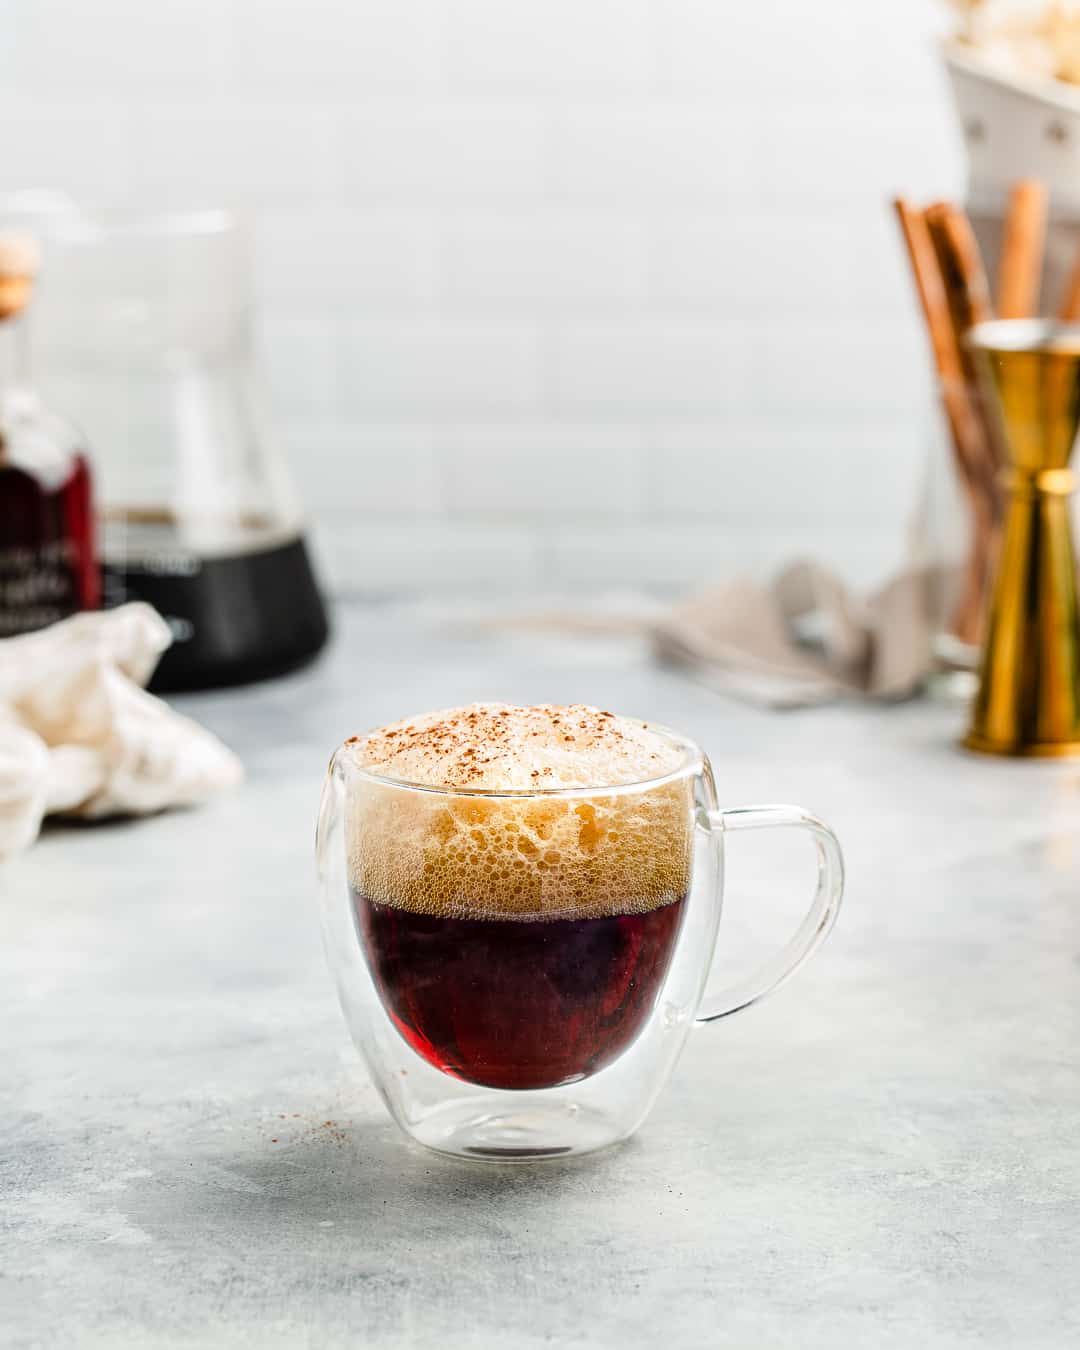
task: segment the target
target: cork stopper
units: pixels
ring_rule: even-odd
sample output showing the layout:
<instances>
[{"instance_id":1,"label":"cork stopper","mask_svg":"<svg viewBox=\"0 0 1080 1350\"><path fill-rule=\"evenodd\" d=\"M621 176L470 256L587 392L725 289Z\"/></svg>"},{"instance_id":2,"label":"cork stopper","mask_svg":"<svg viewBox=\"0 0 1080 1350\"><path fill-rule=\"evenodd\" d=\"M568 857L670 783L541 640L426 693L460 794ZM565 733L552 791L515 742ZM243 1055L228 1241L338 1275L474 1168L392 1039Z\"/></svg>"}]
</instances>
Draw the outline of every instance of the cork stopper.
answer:
<instances>
[{"instance_id":1,"label":"cork stopper","mask_svg":"<svg viewBox=\"0 0 1080 1350\"><path fill-rule=\"evenodd\" d=\"M29 235L13 232L1 232L0 237L0 320L7 320L19 314L27 305L40 264L40 250L36 240Z\"/></svg>"}]
</instances>

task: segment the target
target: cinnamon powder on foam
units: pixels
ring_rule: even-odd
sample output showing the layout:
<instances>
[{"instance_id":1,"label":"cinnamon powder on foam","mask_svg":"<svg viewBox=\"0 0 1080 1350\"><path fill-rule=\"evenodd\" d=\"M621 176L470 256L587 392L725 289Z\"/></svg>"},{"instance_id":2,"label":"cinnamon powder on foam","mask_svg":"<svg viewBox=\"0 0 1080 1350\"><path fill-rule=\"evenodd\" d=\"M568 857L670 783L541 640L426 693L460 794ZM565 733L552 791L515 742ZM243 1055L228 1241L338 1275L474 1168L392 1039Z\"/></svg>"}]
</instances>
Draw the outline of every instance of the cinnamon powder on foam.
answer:
<instances>
[{"instance_id":1,"label":"cinnamon powder on foam","mask_svg":"<svg viewBox=\"0 0 1080 1350\"><path fill-rule=\"evenodd\" d=\"M371 900L415 912L458 917L566 918L644 912L681 898L689 886L692 849L692 780L687 776L650 786L647 781L676 772L685 762L685 749L643 724L583 705L524 707L492 703L472 705L404 720L346 742L357 764L380 776L443 790L436 794L361 778L352 785L346 811L350 884ZM469 792L594 788L582 796L487 798ZM606 794L603 787L637 783L642 790Z\"/></svg>"}]
</instances>

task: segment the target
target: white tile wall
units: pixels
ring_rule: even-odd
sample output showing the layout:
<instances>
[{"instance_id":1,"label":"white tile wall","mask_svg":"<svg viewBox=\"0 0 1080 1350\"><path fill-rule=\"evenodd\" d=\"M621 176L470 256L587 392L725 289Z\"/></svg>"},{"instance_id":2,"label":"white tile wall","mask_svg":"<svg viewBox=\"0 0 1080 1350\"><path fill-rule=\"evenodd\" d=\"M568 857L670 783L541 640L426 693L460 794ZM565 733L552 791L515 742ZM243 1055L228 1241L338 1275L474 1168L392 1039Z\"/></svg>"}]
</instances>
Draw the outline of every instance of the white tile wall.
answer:
<instances>
[{"instance_id":1,"label":"white tile wall","mask_svg":"<svg viewBox=\"0 0 1080 1350\"><path fill-rule=\"evenodd\" d=\"M556 405L570 409L600 408L611 414L621 409L640 418L685 409L730 408L752 395L753 342L745 324L721 313L704 318L675 319L659 314L598 321L587 320L565 323L552 336L552 371L551 396Z\"/></svg>"},{"instance_id":2,"label":"white tile wall","mask_svg":"<svg viewBox=\"0 0 1080 1350\"><path fill-rule=\"evenodd\" d=\"M467 312L525 310L555 318L570 313L611 309L623 312L635 302L643 304L646 298L648 233L643 222L611 211L533 209L493 219L488 214L459 214L444 225L441 265L442 295L446 307Z\"/></svg>"},{"instance_id":3,"label":"white tile wall","mask_svg":"<svg viewBox=\"0 0 1080 1350\"><path fill-rule=\"evenodd\" d=\"M637 90L648 86L654 71L653 10L650 0L548 0L544 3L508 3L504 0L458 0L453 4L447 44L448 78L452 85L512 92L551 93Z\"/></svg>"},{"instance_id":4,"label":"white tile wall","mask_svg":"<svg viewBox=\"0 0 1080 1350\"><path fill-rule=\"evenodd\" d=\"M931 39L941 16L932 0L356 0L4 0L0 32L0 191L47 186L113 205L237 202L253 216L261 351L276 408L335 586L366 592L482 585L681 584L729 569L770 569L795 553L816 552L860 580L878 577L899 558L924 451L926 358L885 201L896 188L924 196L957 189L960 158Z\"/></svg>"},{"instance_id":5,"label":"white tile wall","mask_svg":"<svg viewBox=\"0 0 1080 1350\"><path fill-rule=\"evenodd\" d=\"M363 483L363 510L357 512L351 528L362 532L370 519L398 519L407 524L441 515L444 502L437 427L430 423L388 422L351 425L311 423L305 424L302 456L307 508L317 515L342 511L340 483L361 475Z\"/></svg>"},{"instance_id":6,"label":"white tile wall","mask_svg":"<svg viewBox=\"0 0 1080 1350\"><path fill-rule=\"evenodd\" d=\"M762 521L785 534L794 526L821 530L820 552L836 562L836 537L854 526L887 533L896 527L898 505L911 499L911 418L903 411L851 417L847 412L826 418L791 416L786 419L761 411L703 420L673 420L657 422L648 459L654 475L648 497L659 519L714 520L727 531ZM852 522L850 499L857 492L861 509L860 520Z\"/></svg>"},{"instance_id":7,"label":"white tile wall","mask_svg":"<svg viewBox=\"0 0 1080 1350\"><path fill-rule=\"evenodd\" d=\"M261 212L255 237L255 277L264 314L301 315L326 321L347 311L364 316L380 310L392 315L430 312L435 291L440 243L435 224L417 213L395 209L376 209L328 205L317 212L304 208Z\"/></svg>"},{"instance_id":8,"label":"white tile wall","mask_svg":"<svg viewBox=\"0 0 1080 1350\"><path fill-rule=\"evenodd\" d=\"M541 404L542 346L537 325L527 321L426 318L403 320L386 318L344 319L337 327L339 398L341 405L358 416L368 412L413 416L419 407L434 416L505 414L507 410L536 411ZM362 502L362 483L357 483L358 500Z\"/></svg>"},{"instance_id":9,"label":"white tile wall","mask_svg":"<svg viewBox=\"0 0 1080 1350\"><path fill-rule=\"evenodd\" d=\"M529 514L549 524L586 518L599 522L643 519L648 506L644 490L643 463L649 440L639 425L629 422L529 421L513 423L471 424L449 427L442 440L446 470L445 498L449 509L460 516L505 518L520 510L523 500L528 503Z\"/></svg>"},{"instance_id":10,"label":"white tile wall","mask_svg":"<svg viewBox=\"0 0 1080 1350\"><path fill-rule=\"evenodd\" d=\"M370 208L388 203L410 204L414 209L441 214L446 208L477 204L494 211L509 203L542 200L548 173L547 145L549 130L544 110L535 104L446 94L442 98L403 95L395 98L360 97L356 105L338 109L337 134L345 196Z\"/></svg>"},{"instance_id":11,"label":"white tile wall","mask_svg":"<svg viewBox=\"0 0 1080 1350\"><path fill-rule=\"evenodd\" d=\"M236 81L241 96L251 90L287 104L306 103L316 93L352 100L373 90L424 92L442 83L444 68L444 0L363 0L348 7L334 0L216 0L227 52L226 82ZM161 7L162 0L155 0L152 9Z\"/></svg>"}]
</instances>

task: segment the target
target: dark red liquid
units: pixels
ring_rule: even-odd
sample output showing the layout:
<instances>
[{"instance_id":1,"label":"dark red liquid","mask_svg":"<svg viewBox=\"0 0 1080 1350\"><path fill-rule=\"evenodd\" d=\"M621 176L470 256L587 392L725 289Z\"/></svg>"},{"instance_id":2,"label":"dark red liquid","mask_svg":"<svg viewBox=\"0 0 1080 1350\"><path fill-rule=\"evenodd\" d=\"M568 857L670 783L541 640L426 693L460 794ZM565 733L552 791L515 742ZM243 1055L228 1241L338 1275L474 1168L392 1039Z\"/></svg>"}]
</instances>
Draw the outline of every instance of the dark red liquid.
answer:
<instances>
[{"instance_id":1,"label":"dark red liquid","mask_svg":"<svg viewBox=\"0 0 1080 1350\"><path fill-rule=\"evenodd\" d=\"M84 457L76 456L69 476L56 488L47 488L30 472L15 466L0 467L0 637L40 628L79 611L100 607L100 572L95 553L90 474Z\"/></svg>"},{"instance_id":2,"label":"dark red liquid","mask_svg":"<svg viewBox=\"0 0 1080 1350\"><path fill-rule=\"evenodd\" d=\"M634 1041L650 1015L669 966L685 906L682 899L646 912L608 917L538 921L450 918L411 913L352 893L366 957L387 1012L406 1041L434 1066L469 1082L500 1089L544 1089L585 1077L612 1062Z\"/></svg>"}]
</instances>

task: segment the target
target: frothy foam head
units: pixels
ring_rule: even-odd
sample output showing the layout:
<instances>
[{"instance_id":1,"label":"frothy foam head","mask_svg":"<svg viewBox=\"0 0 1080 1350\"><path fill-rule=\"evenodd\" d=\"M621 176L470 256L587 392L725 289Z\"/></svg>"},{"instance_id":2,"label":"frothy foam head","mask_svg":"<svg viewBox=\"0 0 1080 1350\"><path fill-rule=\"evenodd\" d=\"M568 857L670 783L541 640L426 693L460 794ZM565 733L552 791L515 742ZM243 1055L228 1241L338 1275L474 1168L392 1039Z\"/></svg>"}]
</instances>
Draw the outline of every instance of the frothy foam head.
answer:
<instances>
[{"instance_id":1,"label":"frothy foam head","mask_svg":"<svg viewBox=\"0 0 1080 1350\"><path fill-rule=\"evenodd\" d=\"M689 883L692 836L692 779L676 773L688 761L685 747L645 725L585 706L477 704L405 720L347 742L354 763L394 783L361 778L351 786L347 810L350 883L369 899L415 912L461 917L585 917L647 911L682 897ZM543 795L545 789L589 789L569 797ZM484 797L482 792L538 792L536 796ZM439 793L412 791L402 783L442 789ZM618 793L604 790L621 785L641 785Z\"/></svg>"},{"instance_id":2,"label":"frothy foam head","mask_svg":"<svg viewBox=\"0 0 1080 1350\"><path fill-rule=\"evenodd\" d=\"M359 763L380 774L407 782L436 787L499 790L523 790L608 786L654 779L678 768L684 750L644 724L584 705L545 705L523 706L494 703L479 703L399 721L349 742Z\"/></svg>"}]
</instances>

